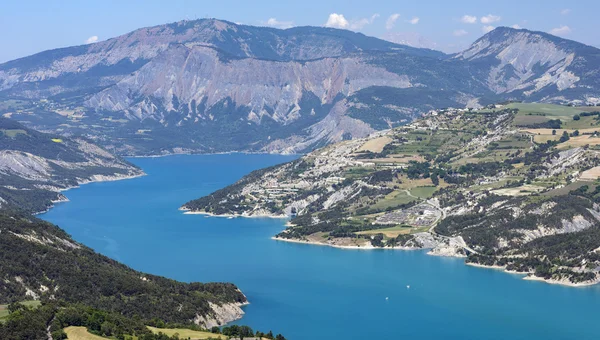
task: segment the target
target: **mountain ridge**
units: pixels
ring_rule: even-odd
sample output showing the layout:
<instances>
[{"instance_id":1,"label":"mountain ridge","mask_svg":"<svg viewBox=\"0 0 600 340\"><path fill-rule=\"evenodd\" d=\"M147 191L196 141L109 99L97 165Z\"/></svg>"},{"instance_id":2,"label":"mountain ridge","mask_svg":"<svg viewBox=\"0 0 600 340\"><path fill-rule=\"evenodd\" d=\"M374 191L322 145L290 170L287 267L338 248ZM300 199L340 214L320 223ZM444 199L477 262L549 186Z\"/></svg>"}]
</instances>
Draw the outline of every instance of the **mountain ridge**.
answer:
<instances>
[{"instance_id":1,"label":"mountain ridge","mask_svg":"<svg viewBox=\"0 0 600 340\"><path fill-rule=\"evenodd\" d=\"M593 76L600 72L600 58L593 47L562 50L563 39L536 32L502 27L486 34L463 52L453 55L396 44L350 31L312 26L284 29L240 25L216 19L200 19L143 28L102 42L74 47L73 54L66 49L52 51L0 65L0 98L7 100L24 100L33 114L25 116L13 110L0 110L0 114L11 113L39 129L70 134L84 134L115 153L131 155L148 155L190 152L202 153L235 151L295 153L309 151L317 146L352 138L362 138L375 131L404 124L432 109L443 107L475 107L505 100L589 103L600 103L600 82ZM59 110L81 112L76 118L58 114ZM542 37L529 42L523 35Z\"/></svg>"}]
</instances>

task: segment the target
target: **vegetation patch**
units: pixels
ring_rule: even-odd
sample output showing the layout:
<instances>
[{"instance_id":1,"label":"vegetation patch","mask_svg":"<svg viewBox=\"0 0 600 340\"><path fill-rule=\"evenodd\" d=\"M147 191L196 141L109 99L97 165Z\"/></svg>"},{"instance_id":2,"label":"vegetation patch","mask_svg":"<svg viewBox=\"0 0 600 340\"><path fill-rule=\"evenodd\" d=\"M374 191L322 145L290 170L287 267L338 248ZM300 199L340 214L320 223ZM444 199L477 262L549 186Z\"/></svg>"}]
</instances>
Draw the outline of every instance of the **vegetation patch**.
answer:
<instances>
[{"instance_id":1,"label":"vegetation patch","mask_svg":"<svg viewBox=\"0 0 600 340\"><path fill-rule=\"evenodd\" d=\"M170 337L176 335L182 339L198 340L211 339L227 339L228 337L224 335L204 331L200 331L182 328L160 328L148 326L148 328L152 333L157 334L161 333L166 335Z\"/></svg>"},{"instance_id":2,"label":"vegetation patch","mask_svg":"<svg viewBox=\"0 0 600 340\"><path fill-rule=\"evenodd\" d=\"M70 326L63 329L66 334L68 340L107 340L110 338L103 337L93 334L88 331L86 327L80 326Z\"/></svg>"}]
</instances>

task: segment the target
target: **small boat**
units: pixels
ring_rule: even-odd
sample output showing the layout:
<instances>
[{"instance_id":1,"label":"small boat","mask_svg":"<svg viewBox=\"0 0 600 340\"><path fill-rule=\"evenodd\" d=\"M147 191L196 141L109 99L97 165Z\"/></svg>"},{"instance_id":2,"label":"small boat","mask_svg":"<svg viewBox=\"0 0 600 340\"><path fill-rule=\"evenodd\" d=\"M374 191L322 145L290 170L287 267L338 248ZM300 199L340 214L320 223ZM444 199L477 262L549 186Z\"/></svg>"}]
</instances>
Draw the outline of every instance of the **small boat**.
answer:
<instances>
[{"instance_id":1,"label":"small boat","mask_svg":"<svg viewBox=\"0 0 600 340\"><path fill-rule=\"evenodd\" d=\"M408 288L406 289L410 289L410 285L405 286Z\"/></svg>"}]
</instances>

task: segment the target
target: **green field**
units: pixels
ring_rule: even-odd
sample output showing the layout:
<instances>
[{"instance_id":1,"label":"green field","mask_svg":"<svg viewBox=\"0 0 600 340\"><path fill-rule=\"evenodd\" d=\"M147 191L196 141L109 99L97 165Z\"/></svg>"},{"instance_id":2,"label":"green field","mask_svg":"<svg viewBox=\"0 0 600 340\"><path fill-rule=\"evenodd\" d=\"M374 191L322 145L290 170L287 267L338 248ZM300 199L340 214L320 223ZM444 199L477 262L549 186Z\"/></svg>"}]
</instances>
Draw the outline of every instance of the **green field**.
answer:
<instances>
[{"instance_id":1,"label":"green field","mask_svg":"<svg viewBox=\"0 0 600 340\"><path fill-rule=\"evenodd\" d=\"M516 108L519 110L519 114L534 114L538 113L549 117L558 118L571 117L576 114L582 112L583 110L578 108L560 105L540 103L512 103L505 106L507 108Z\"/></svg>"},{"instance_id":2,"label":"green field","mask_svg":"<svg viewBox=\"0 0 600 340\"><path fill-rule=\"evenodd\" d=\"M110 339L104 337L98 336L88 332L87 328L83 327L69 326L64 329L64 330L67 335L67 339L70 340L105 340Z\"/></svg>"},{"instance_id":3,"label":"green field","mask_svg":"<svg viewBox=\"0 0 600 340\"><path fill-rule=\"evenodd\" d=\"M8 306L9 305L0 305L0 321L5 318L9 315ZM29 307L38 307L41 303L40 301L36 300L31 300L27 301L19 302L22 304Z\"/></svg>"},{"instance_id":4,"label":"green field","mask_svg":"<svg viewBox=\"0 0 600 340\"><path fill-rule=\"evenodd\" d=\"M159 332L165 334L169 336L173 336L174 334L178 334L181 339L192 339L192 340L213 338L214 339L227 339L227 337L223 335L216 334L208 332L189 330L191 329L166 329L153 327L147 326L153 333L158 334Z\"/></svg>"},{"instance_id":5,"label":"green field","mask_svg":"<svg viewBox=\"0 0 600 340\"><path fill-rule=\"evenodd\" d=\"M437 187L433 186L420 186L422 187L417 187L410 189L410 193L415 196L423 199L430 198L438 189Z\"/></svg>"},{"instance_id":6,"label":"green field","mask_svg":"<svg viewBox=\"0 0 600 340\"><path fill-rule=\"evenodd\" d=\"M389 208L394 208L404 204L406 204L414 201L418 199L410 196L405 190L401 190L397 191L393 191L382 199L378 201L373 205L372 204L371 209L379 211L388 209Z\"/></svg>"},{"instance_id":7,"label":"green field","mask_svg":"<svg viewBox=\"0 0 600 340\"><path fill-rule=\"evenodd\" d=\"M345 172L343 176L343 177L348 178L360 178L365 176L375 171L371 168L359 167L355 167L353 168L348 168Z\"/></svg>"},{"instance_id":8,"label":"green field","mask_svg":"<svg viewBox=\"0 0 600 340\"><path fill-rule=\"evenodd\" d=\"M430 228L429 226L423 227L399 226L392 226L394 227L376 229L359 232L357 234L369 235L382 234L389 238L394 238L399 235L406 234L411 234L428 231Z\"/></svg>"},{"instance_id":9,"label":"green field","mask_svg":"<svg viewBox=\"0 0 600 340\"><path fill-rule=\"evenodd\" d=\"M27 133L25 130L19 129L0 129L0 132L4 135L11 138L15 138L17 135L22 134L27 135Z\"/></svg>"},{"instance_id":10,"label":"green field","mask_svg":"<svg viewBox=\"0 0 600 340\"><path fill-rule=\"evenodd\" d=\"M519 111L513 122L514 126L525 126L547 122L552 119L560 119L562 123L562 128L569 129L578 129L594 127L599 125L594 116L583 117L579 120L573 120L574 115L587 111L600 111L600 108L592 107L587 107L581 108L550 104L532 103L514 103L505 106L508 108L517 108Z\"/></svg>"},{"instance_id":11,"label":"green field","mask_svg":"<svg viewBox=\"0 0 600 340\"><path fill-rule=\"evenodd\" d=\"M29 101L17 100L10 99L8 100L0 101L0 112L5 111L12 110L16 110L25 108L30 107L31 103L27 102Z\"/></svg>"},{"instance_id":12,"label":"green field","mask_svg":"<svg viewBox=\"0 0 600 340\"><path fill-rule=\"evenodd\" d=\"M568 194L570 191L578 189L583 186L585 185L589 186L592 190L597 186L590 182L584 181L578 181L568 184L561 188L551 190L541 194L544 196L548 196L552 197L562 195Z\"/></svg>"}]
</instances>

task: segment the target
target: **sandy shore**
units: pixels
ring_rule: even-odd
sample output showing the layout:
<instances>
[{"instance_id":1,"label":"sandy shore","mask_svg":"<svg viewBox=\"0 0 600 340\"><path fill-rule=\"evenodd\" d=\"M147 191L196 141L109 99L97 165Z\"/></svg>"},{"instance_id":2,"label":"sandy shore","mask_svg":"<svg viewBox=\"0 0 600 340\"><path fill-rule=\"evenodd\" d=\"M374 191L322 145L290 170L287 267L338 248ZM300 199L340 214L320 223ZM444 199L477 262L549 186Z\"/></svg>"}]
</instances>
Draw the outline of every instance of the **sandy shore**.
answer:
<instances>
[{"instance_id":1,"label":"sandy shore","mask_svg":"<svg viewBox=\"0 0 600 340\"><path fill-rule=\"evenodd\" d=\"M366 250L379 249L386 249L384 248L373 247L372 245L360 246L348 246L338 245L321 242L308 241L295 239L288 239L276 237L275 236L270 238L273 240L286 242L295 243L306 244L322 246L327 246L342 249Z\"/></svg>"},{"instance_id":2,"label":"sandy shore","mask_svg":"<svg viewBox=\"0 0 600 340\"><path fill-rule=\"evenodd\" d=\"M204 215L208 217L234 218L264 218L285 219L289 217L286 215L266 215L268 214L262 215L254 215L232 214L215 214L207 212L199 211L192 211L186 208L179 208L180 211L184 211L184 214L193 215Z\"/></svg>"},{"instance_id":3,"label":"sandy shore","mask_svg":"<svg viewBox=\"0 0 600 340\"><path fill-rule=\"evenodd\" d=\"M360 250L375 250L379 249L384 250L401 250L406 251L423 250L423 248L405 247L375 247L369 244L364 246L348 246L332 244L324 242L319 242L303 240L293 239L287 239L274 236L270 238L273 240L294 243L314 245L321 246L327 246L335 248L343 249Z\"/></svg>"}]
</instances>

